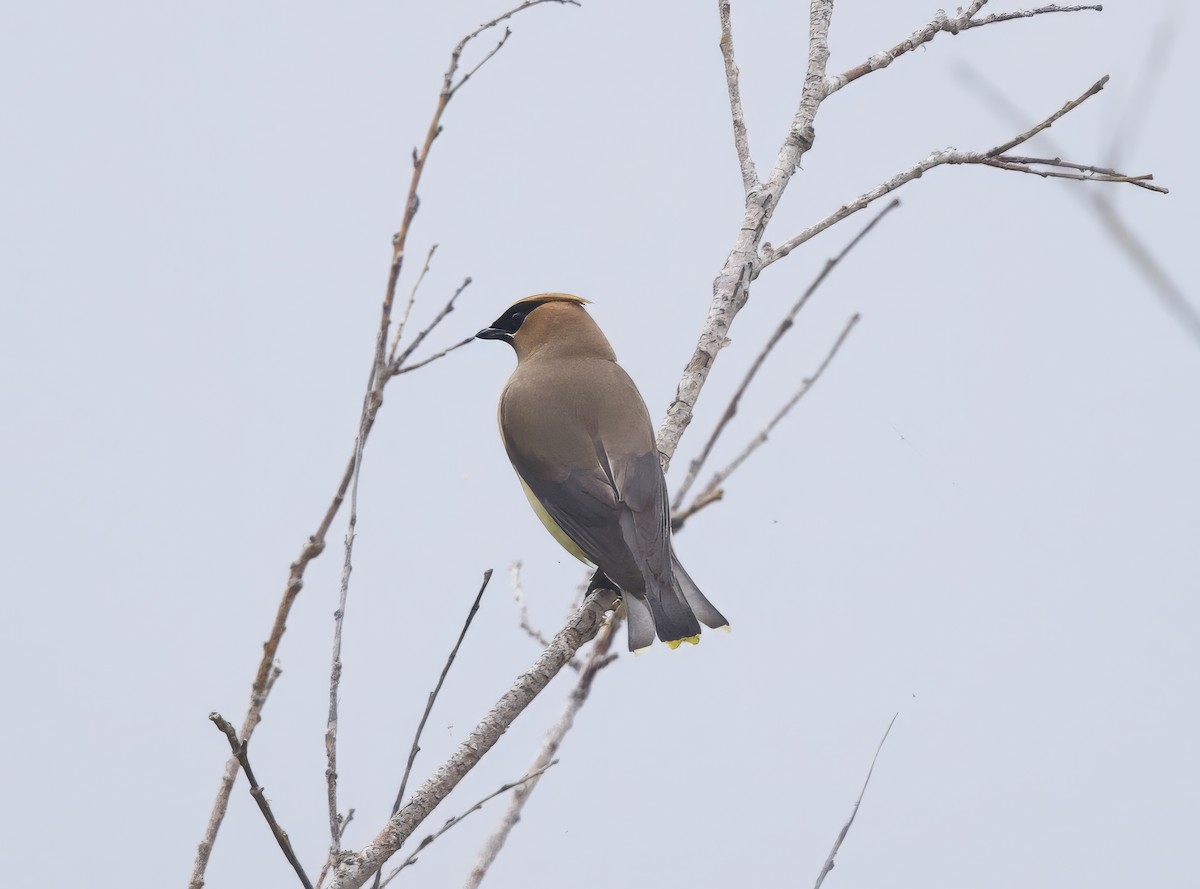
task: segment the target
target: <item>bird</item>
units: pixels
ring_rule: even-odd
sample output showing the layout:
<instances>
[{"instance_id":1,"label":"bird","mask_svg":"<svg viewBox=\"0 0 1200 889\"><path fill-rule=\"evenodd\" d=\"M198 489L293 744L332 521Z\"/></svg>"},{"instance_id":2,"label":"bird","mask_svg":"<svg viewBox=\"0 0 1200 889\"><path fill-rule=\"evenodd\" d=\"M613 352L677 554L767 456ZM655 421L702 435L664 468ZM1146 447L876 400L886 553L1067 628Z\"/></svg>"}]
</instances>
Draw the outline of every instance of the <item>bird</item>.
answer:
<instances>
[{"instance_id":1,"label":"bird","mask_svg":"<svg viewBox=\"0 0 1200 889\"><path fill-rule=\"evenodd\" d=\"M656 636L674 650L683 642L698 643L702 624L710 628L728 628L728 621L707 599L681 565L672 546L668 494L648 410L634 382L618 364L612 346L584 306L591 301L567 293L542 293L518 300L475 337L506 342L514 348L518 363L499 396L498 420L504 447L533 509L554 538L573 556L597 568L589 588L612 590L622 596L627 616L629 650L639 651L652 645Z\"/></svg>"}]
</instances>

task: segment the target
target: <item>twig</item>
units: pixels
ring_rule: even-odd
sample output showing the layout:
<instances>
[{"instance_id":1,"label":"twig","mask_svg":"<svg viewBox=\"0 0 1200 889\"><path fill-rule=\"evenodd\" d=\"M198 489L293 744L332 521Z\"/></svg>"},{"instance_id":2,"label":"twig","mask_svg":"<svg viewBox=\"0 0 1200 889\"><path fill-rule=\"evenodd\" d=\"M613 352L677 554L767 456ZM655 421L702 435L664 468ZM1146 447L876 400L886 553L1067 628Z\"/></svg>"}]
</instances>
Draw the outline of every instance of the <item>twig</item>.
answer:
<instances>
[{"instance_id":1,"label":"twig","mask_svg":"<svg viewBox=\"0 0 1200 889\"><path fill-rule=\"evenodd\" d=\"M516 781L505 784L492 793L485 796L464 812L447 820L443 826L435 833L427 836L422 840L415 851L400 865L396 868L382 881L381 886L386 886L405 868L417 862L419 854L432 843L475 811L479 811L490 800L541 776L547 770L557 764L559 760L555 760L538 769L530 772Z\"/></svg>"},{"instance_id":2,"label":"twig","mask_svg":"<svg viewBox=\"0 0 1200 889\"><path fill-rule=\"evenodd\" d=\"M871 762L866 778L853 807L850 817L841 830L817 878L814 889L819 889L828 873L833 869L836 856L854 821L864 796L880 752L898 716L897 712L890 722L879 744Z\"/></svg>"},{"instance_id":3,"label":"twig","mask_svg":"<svg viewBox=\"0 0 1200 889\"><path fill-rule=\"evenodd\" d=\"M728 466L713 476L708 483L697 496L695 502L684 512L689 515L701 508L701 502L712 496L734 471L739 468L752 453L765 443L775 427L816 383L833 360L861 317L856 314L851 317L826 356L813 374L802 382L801 386L775 415L767 425Z\"/></svg>"},{"instance_id":4,"label":"twig","mask_svg":"<svg viewBox=\"0 0 1200 889\"><path fill-rule=\"evenodd\" d=\"M1023 162L1016 162L1007 155L983 161L986 165L1002 169L1031 174L1046 178L1057 178L1084 181L1094 181L1132 184L1157 193L1168 194L1168 189L1148 183L1154 177L1150 174L1132 176L1120 175L1092 175L1070 172L1063 172L1054 170L1036 169L1037 165L1056 167L1088 168L1086 166L1055 159L1026 158Z\"/></svg>"},{"instance_id":5,"label":"twig","mask_svg":"<svg viewBox=\"0 0 1200 889\"><path fill-rule=\"evenodd\" d=\"M724 495L723 489L717 488L697 498L688 507L672 512L671 521L672 532L678 532L691 517L708 506L723 499Z\"/></svg>"},{"instance_id":6,"label":"twig","mask_svg":"<svg viewBox=\"0 0 1200 889\"><path fill-rule=\"evenodd\" d=\"M431 261L439 245L434 243L429 249L422 268L412 288L403 314L397 323L389 354L389 365L394 363L398 346L413 308L418 290L430 268Z\"/></svg>"},{"instance_id":7,"label":"twig","mask_svg":"<svg viewBox=\"0 0 1200 889\"><path fill-rule=\"evenodd\" d=\"M735 62L731 25L730 0L719 0L719 12L722 34L720 41L720 46L723 58L731 112L734 141L745 192L747 196L761 186L748 143L748 137L739 86L739 70Z\"/></svg>"},{"instance_id":8,"label":"twig","mask_svg":"<svg viewBox=\"0 0 1200 889\"><path fill-rule=\"evenodd\" d=\"M765 244L759 265L760 270L779 260L816 235L910 182L920 178L928 171L945 164L966 165L992 165L997 158L1041 132L1063 116L1102 90L1108 80L1107 74L1099 80L1080 96L1031 128L1006 142L985 151L966 152L950 148L933 152L920 162L860 196L774 249ZM1145 187L1144 177L1123 177L1132 183ZM1166 194L1166 189L1154 187L1153 190Z\"/></svg>"},{"instance_id":9,"label":"twig","mask_svg":"<svg viewBox=\"0 0 1200 889\"><path fill-rule=\"evenodd\" d=\"M486 54L483 59L469 71L456 83L452 83L452 75L456 69L463 50L469 42L484 32L493 28L524 10L534 6L549 2L579 7L580 3L575 0L524 0L526 1L491 20L482 24L463 38L452 53L452 68L444 82L447 99L451 98L475 73L501 49L511 35L511 31L506 27L505 32L495 47Z\"/></svg>"},{"instance_id":10,"label":"twig","mask_svg":"<svg viewBox=\"0 0 1200 889\"><path fill-rule=\"evenodd\" d=\"M471 336L464 339L418 362L394 369L392 373L396 376L414 371L444 357L450 353L475 341L475 337Z\"/></svg>"},{"instance_id":11,"label":"twig","mask_svg":"<svg viewBox=\"0 0 1200 889\"><path fill-rule=\"evenodd\" d=\"M325 732L327 801L331 840L329 860L334 860L340 851L342 834L337 803L337 761L338 695L342 671L341 652L345 611L347 605L350 575L352 571L352 552L356 533L358 492L370 399L375 388L374 369L360 420L363 425L356 440L350 497L350 511L344 543L344 559L340 582L338 607L334 615L334 635L331 659L327 727Z\"/></svg>"},{"instance_id":12,"label":"twig","mask_svg":"<svg viewBox=\"0 0 1200 889\"><path fill-rule=\"evenodd\" d=\"M467 276L428 326L419 332L399 356L389 361L388 366L388 373L392 376L399 374L405 362L421 344L429 333L453 310L455 301L472 282L472 278ZM454 346L441 354L445 354L459 346ZM421 363L428 363L430 359Z\"/></svg>"},{"instance_id":13,"label":"twig","mask_svg":"<svg viewBox=\"0 0 1200 889\"><path fill-rule=\"evenodd\" d=\"M315 889L321 889L332 865L334 858L327 856L318 875L318 878L315 884ZM344 839L345 833L354 816L356 811L354 808L350 808L345 816L340 820L339 837Z\"/></svg>"},{"instance_id":14,"label":"twig","mask_svg":"<svg viewBox=\"0 0 1200 889\"><path fill-rule=\"evenodd\" d=\"M1163 306L1176 322L1195 343L1200 344L1200 310L1193 306L1184 292L1170 277L1165 268L1150 248L1125 222L1105 191L1071 189L1070 194L1090 205L1110 238L1117 244L1146 280ZM1000 114L1011 120L1019 120L1023 114L997 87L972 69L964 67L961 72L972 88ZM1115 144L1110 153L1116 154ZM1140 96L1144 102L1148 96Z\"/></svg>"},{"instance_id":15,"label":"twig","mask_svg":"<svg viewBox=\"0 0 1200 889\"><path fill-rule=\"evenodd\" d=\"M450 653L434 688L428 696L427 703L415 733L397 796L391 811L392 816L399 811L415 759L420 750L420 739L435 702L472 622L480 606L481 600L493 574L493 570L489 568L484 572L481 585L467 615L459 635Z\"/></svg>"},{"instance_id":16,"label":"twig","mask_svg":"<svg viewBox=\"0 0 1200 889\"><path fill-rule=\"evenodd\" d=\"M544 647L550 643L543 634L532 625L524 595L520 575L522 564L519 560L510 565L510 574L515 601L518 607L520 627L533 639Z\"/></svg>"},{"instance_id":17,"label":"twig","mask_svg":"<svg viewBox=\"0 0 1200 889\"><path fill-rule=\"evenodd\" d=\"M536 776L553 763L563 740L572 727L577 714L588 698L596 675L617 656L608 652L620 622L616 613L610 619L600 631L588 654L576 683L558 720L548 733L528 772ZM476 863L464 884L464 889L477 889L518 821L524 805L537 785L536 777L521 787L514 793L504 814L481 850Z\"/></svg>"},{"instance_id":18,"label":"twig","mask_svg":"<svg viewBox=\"0 0 1200 889\"><path fill-rule=\"evenodd\" d=\"M793 325L799 312L832 271L851 250L872 231L885 216L899 205L899 199L893 199L836 255L827 260L821 271L782 320L748 370L711 434L698 455L689 465L687 473L673 500L673 508L680 511L685 497L711 453L713 447L727 425L736 415L741 399L774 348ZM681 524L687 516L676 519Z\"/></svg>"},{"instance_id":19,"label":"twig","mask_svg":"<svg viewBox=\"0 0 1200 889\"><path fill-rule=\"evenodd\" d=\"M397 283L404 259L409 231L419 205L418 190L432 144L442 130L441 120L448 103L462 83L454 84L461 54L467 43L484 30L528 7L544 2L575 3L571 0L528 0L491 23L487 23L461 40L452 52L449 65L443 77L443 85L421 149L413 151L413 168L400 226L393 238L393 253L389 268L376 343L372 392L365 417L358 426L364 444L382 401L382 389L392 374L385 374L385 351ZM243 743L248 742L259 722L269 689L269 679L292 606L303 585L303 578L308 564L324 550L328 531L344 500L358 463L357 456L352 456L329 506L316 531L305 543L298 558L290 567L285 587L251 690L250 701L240 734ZM206 828L198 848L188 889L202 889L208 861L227 808L239 765L232 756L226 763Z\"/></svg>"},{"instance_id":20,"label":"twig","mask_svg":"<svg viewBox=\"0 0 1200 889\"><path fill-rule=\"evenodd\" d=\"M227 738L233 755L238 761L250 786L250 791L283 853L295 871L305 889L313 889L312 885L294 852L287 834L278 823L265 796L264 790L258 783L254 775L248 756L248 742L239 740L234 727L216 711L209 714L209 718Z\"/></svg>"},{"instance_id":21,"label":"twig","mask_svg":"<svg viewBox=\"0 0 1200 889\"><path fill-rule=\"evenodd\" d=\"M358 889L401 846L432 811L495 744L516 718L543 689L584 643L595 636L604 621L604 613L613 607L616 597L609 591L600 590L588 596L583 605L526 673L522 674L478 724L450 758L438 768L389 821L370 843L360 851L343 853L337 864L329 889Z\"/></svg>"},{"instance_id":22,"label":"twig","mask_svg":"<svg viewBox=\"0 0 1200 889\"><path fill-rule=\"evenodd\" d=\"M1036 16L1042 14L1090 11L1102 11L1102 5L1084 5L1062 6L1053 4L1034 9L1027 9L994 14L981 18L974 18L986 3L986 0L973 0L965 10L960 10L958 16L950 17L940 9L933 20L890 49L877 53L861 64L839 75L829 77L826 81L826 95L831 95L852 82L870 73L887 67L898 58L931 41L938 33L945 32L954 35L966 30L991 24Z\"/></svg>"}]
</instances>

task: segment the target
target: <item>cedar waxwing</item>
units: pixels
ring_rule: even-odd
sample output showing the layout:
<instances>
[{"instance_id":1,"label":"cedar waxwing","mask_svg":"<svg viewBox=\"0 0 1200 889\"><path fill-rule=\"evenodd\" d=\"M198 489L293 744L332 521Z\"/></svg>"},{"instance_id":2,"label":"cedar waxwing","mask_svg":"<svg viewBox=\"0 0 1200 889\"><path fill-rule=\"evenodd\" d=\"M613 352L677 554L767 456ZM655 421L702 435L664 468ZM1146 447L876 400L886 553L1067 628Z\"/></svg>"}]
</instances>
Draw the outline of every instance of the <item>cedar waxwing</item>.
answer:
<instances>
[{"instance_id":1,"label":"cedar waxwing","mask_svg":"<svg viewBox=\"0 0 1200 889\"><path fill-rule=\"evenodd\" d=\"M534 510L558 542L574 556L598 568L590 586L620 592L627 610L629 650L645 649L657 637L674 648L684 641L698 643L701 622L711 628L728 627L728 621L710 604L680 564L671 547L668 495L648 411L633 381L618 364L609 342L582 305L589 301L569 294L547 293L529 297L514 304L477 338L503 340L513 346L519 363L501 394L498 417L505 449Z\"/></svg>"}]
</instances>

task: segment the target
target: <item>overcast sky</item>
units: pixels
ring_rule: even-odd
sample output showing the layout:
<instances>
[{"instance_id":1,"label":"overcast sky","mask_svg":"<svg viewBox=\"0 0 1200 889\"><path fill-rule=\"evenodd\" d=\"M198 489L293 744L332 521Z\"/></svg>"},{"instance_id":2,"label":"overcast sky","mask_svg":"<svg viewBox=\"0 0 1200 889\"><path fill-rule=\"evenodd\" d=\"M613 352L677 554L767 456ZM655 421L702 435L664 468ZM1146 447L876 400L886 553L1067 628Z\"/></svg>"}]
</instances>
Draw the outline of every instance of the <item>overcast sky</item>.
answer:
<instances>
[{"instance_id":1,"label":"overcast sky","mask_svg":"<svg viewBox=\"0 0 1200 889\"><path fill-rule=\"evenodd\" d=\"M768 364L714 453L709 472L727 463L814 368L853 312L863 318L824 377L676 542L683 564L734 627L683 650L624 655L607 669L486 886L810 885L850 810L887 721L900 714L828 887L1194 886L1198 815L1200 351L1079 196L1098 187L1196 305L1196 27L1188 5L1150 0L948 34L833 96L820 111L815 142L766 235L776 244L938 148L984 149L1006 140L1110 73L1110 85L1027 150L1103 165L1114 156L1129 173L1153 172L1170 196L971 167L941 167L901 190L901 206L832 274ZM451 46L504 3L47 3L7 4L0 42L0 237L4 638L0 658L7 685L0 846L9 871L48 885L184 886L229 750L206 716L216 709L238 724L290 563L323 514L350 453L413 146L423 137ZM516 298L551 289L583 294L658 421L668 405L741 219L741 183L730 133L715 3L592 2L523 12L507 45L453 101L430 160L400 291L406 295L429 245L440 244L413 316L423 326L467 275L474 279L424 355L477 331ZM497 573L428 727L415 780L438 765L539 651L518 627L507 567L520 558L533 621L556 630L583 570L543 532L521 494L495 430L495 401L514 361L506 346L479 342L392 384L365 456L341 688L340 801L357 811L346 844L360 848L385 821L420 711L486 568ZM251 750L258 776L311 874L327 850L323 735L344 513L291 614L278 682ZM807 3L734 1L734 24L751 144L761 172L769 168L797 104L805 63ZM814 275L869 219L862 213L763 272L716 365L668 481L673 490L763 341ZM240 779L207 874L210 887L297 886ZM842 71L903 39L935 14L934 2L841 0L833 18L831 71ZM421 836L526 769L570 686L560 677L428 823ZM431 846L395 885L459 886L505 803L500 799ZM1022 111L1015 123L982 98L967 72L986 78Z\"/></svg>"}]
</instances>

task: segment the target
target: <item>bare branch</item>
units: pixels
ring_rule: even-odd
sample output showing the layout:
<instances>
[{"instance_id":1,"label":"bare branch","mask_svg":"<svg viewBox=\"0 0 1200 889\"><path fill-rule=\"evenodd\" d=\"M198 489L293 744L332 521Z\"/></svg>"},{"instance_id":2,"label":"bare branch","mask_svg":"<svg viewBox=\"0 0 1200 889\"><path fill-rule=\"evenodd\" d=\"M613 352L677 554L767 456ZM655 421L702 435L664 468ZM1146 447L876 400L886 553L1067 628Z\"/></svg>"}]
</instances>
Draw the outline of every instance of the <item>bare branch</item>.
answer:
<instances>
[{"instance_id":1,"label":"bare branch","mask_svg":"<svg viewBox=\"0 0 1200 889\"><path fill-rule=\"evenodd\" d=\"M723 489L718 488L696 498L688 507L672 512L671 523L672 532L678 532L691 517L708 506L723 499L724 495Z\"/></svg>"},{"instance_id":2,"label":"bare branch","mask_svg":"<svg viewBox=\"0 0 1200 889\"><path fill-rule=\"evenodd\" d=\"M343 853L337 864L329 889L358 889L393 854L491 748L530 702L537 696L583 644L595 636L604 621L604 613L613 607L616 597L609 591L600 590L588 596L582 606L526 673L522 674L474 729L453 755L434 772L370 843L359 852Z\"/></svg>"},{"instance_id":3,"label":"bare branch","mask_svg":"<svg viewBox=\"0 0 1200 889\"><path fill-rule=\"evenodd\" d=\"M248 756L248 743L239 739L233 726L217 712L211 712L208 717L226 737L230 745L233 755L238 761L250 786L250 791L282 851L296 873L305 889L313 889L312 885L294 852L287 834L278 823L265 796L264 790L258 783L254 775Z\"/></svg>"},{"instance_id":4,"label":"bare branch","mask_svg":"<svg viewBox=\"0 0 1200 889\"><path fill-rule=\"evenodd\" d=\"M1038 166L1077 168L1086 166L1063 161L1059 159L1024 158L1019 163L1006 155L984 161L987 166L1035 175L1045 178L1057 178L1081 181L1093 181L1131 184L1161 194L1168 194L1168 189L1149 183L1153 178L1152 174L1144 174L1132 176L1121 175L1091 174L1068 172L1052 169L1037 169Z\"/></svg>"},{"instance_id":5,"label":"bare branch","mask_svg":"<svg viewBox=\"0 0 1200 889\"><path fill-rule=\"evenodd\" d=\"M1146 280L1163 306L1187 335L1200 345L1200 310L1194 307L1182 289L1174 282L1148 245L1127 225L1117 210L1107 191L1071 189L1069 193L1090 205L1107 234L1120 248ZM1000 114L1011 120L1020 120L1024 113L1014 106L1000 90L972 69L963 67L960 71L972 88ZM1105 172L1116 172L1101 168L1096 168ZM1149 96L1141 96L1142 101L1148 100ZM1111 153L1116 153L1115 143Z\"/></svg>"},{"instance_id":6,"label":"bare branch","mask_svg":"<svg viewBox=\"0 0 1200 889\"><path fill-rule=\"evenodd\" d=\"M835 224L861 210L880 198L917 179L936 167L948 164L996 166L999 156L1036 135L1102 89L1109 79L1106 75L1090 87L1085 93L1033 127L1010 140L986 151L967 152L949 148L933 152L920 162L860 196L779 246L772 248L764 247L759 268L764 268L787 255L794 249ZM1122 177L1110 181L1127 181L1145 188L1145 177ZM1104 182L1102 177L1086 177L1093 181ZM1163 193L1167 191L1156 186L1151 189Z\"/></svg>"},{"instance_id":7,"label":"bare branch","mask_svg":"<svg viewBox=\"0 0 1200 889\"><path fill-rule=\"evenodd\" d=\"M982 154L987 157L993 158L1006 153L1015 147L1027 141L1044 130L1049 128L1057 121L1093 96L1099 93L1107 84L1110 76L1104 75L1086 91L1078 97L1065 103L1063 107L1024 132Z\"/></svg>"},{"instance_id":8,"label":"bare branch","mask_svg":"<svg viewBox=\"0 0 1200 889\"><path fill-rule=\"evenodd\" d=\"M810 0L808 66L800 102L770 174L762 187L747 195L743 219L733 247L713 284L713 297L696 347L684 370L675 395L657 434L657 446L666 469L677 448L679 441L694 415L694 407L719 352L727 342L727 335L734 318L748 300L750 283L759 272L759 249L765 229L792 176L815 139L814 121L821 102L826 95L825 76L829 53L828 36L833 10L833 0Z\"/></svg>"},{"instance_id":9,"label":"bare branch","mask_svg":"<svg viewBox=\"0 0 1200 889\"><path fill-rule=\"evenodd\" d=\"M352 555L357 523L357 500L365 433L365 428L360 428L360 433L356 441L352 477L350 512L344 544L344 557L339 589L339 603L334 615L334 636L332 649L327 724L325 742L327 761L326 775L327 793L327 804L331 838L329 858L334 860L340 851L341 831L337 800L337 759L336 754L338 719L338 695L342 670L341 652L345 610L347 605L350 575L352 570ZM369 410L369 401L375 385L372 379L364 405L361 422L365 425Z\"/></svg>"},{"instance_id":10,"label":"bare branch","mask_svg":"<svg viewBox=\"0 0 1200 889\"><path fill-rule=\"evenodd\" d=\"M449 99L488 61L501 49L511 35L511 31L506 27L505 32L495 47L486 54L483 59L464 75L456 84L452 81L457 70L461 56L467 44L484 32L493 28L528 8L550 2L579 7L581 4L575 0L524 0L526 1L491 20L482 24L476 29L465 36L456 46L452 54L452 60L443 82L443 94Z\"/></svg>"},{"instance_id":11,"label":"bare branch","mask_svg":"<svg viewBox=\"0 0 1200 889\"><path fill-rule=\"evenodd\" d=\"M538 775L555 761L555 757L565 737L572 727L577 714L588 698L596 675L617 656L608 651L620 623L617 613L613 615L601 630L591 648L561 716L548 733L529 771L531 775ZM536 777L515 791L504 815L485 843L474 867L464 884L464 889L477 889L518 821L524 806L537 784Z\"/></svg>"},{"instance_id":12,"label":"bare branch","mask_svg":"<svg viewBox=\"0 0 1200 889\"><path fill-rule=\"evenodd\" d=\"M861 64L839 75L828 77L826 83L826 94L831 95L862 76L887 67L898 58L931 41L938 34L944 32L956 35L962 31L991 24L1053 13L1066 13L1086 11L1102 11L1102 5L1084 5L1062 6L1053 4L1034 9L1028 9L994 14L981 18L974 18L986 3L986 0L975 0L964 10L960 10L958 16L950 17L940 9L933 20L890 49L877 53Z\"/></svg>"},{"instance_id":13,"label":"bare branch","mask_svg":"<svg viewBox=\"0 0 1200 889\"><path fill-rule=\"evenodd\" d=\"M417 370L446 356L450 353L475 341L475 337L471 336L464 339L424 359L415 363L396 368L392 372L393 376L397 376Z\"/></svg>"},{"instance_id":14,"label":"bare branch","mask_svg":"<svg viewBox=\"0 0 1200 889\"><path fill-rule=\"evenodd\" d=\"M388 373L392 376L400 374L405 362L420 345L432 330L436 328L447 315L454 310L454 303L461 294L472 282L472 278L467 276L428 326L421 330L413 340L398 357L390 361L388 365ZM443 354L447 353L453 349L447 349ZM422 364L430 363L427 359Z\"/></svg>"},{"instance_id":15,"label":"bare branch","mask_svg":"<svg viewBox=\"0 0 1200 889\"><path fill-rule=\"evenodd\" d=\"M415 759L420 749L419 742L428 718L444 682L473 620L480 606L481 600L494 571L489 568L484 573L481 585L468 613L458 638L450 653L434 688L428 696L427 703L414 736L398 793L392 809L393 816L400 808Z\"/></svg>"},{"instance_id":16,"label":"bare branch","mask_svg":"<svg viewBox=\"0 0 1200 889\"><path fill-rule=\"evenodd\" d=\"M765 443L775 427L816 383L833 360L858 321L860 316L856 314L851 317L825 358L810 378L804 380L801 386L777 413L766 426L727 467L714 475L702 491L698 494L694 503L684 513L689 515L701 508L699 504L706 499L711 499L720 486L739 468L752 453Z\"/></svg>"},{"instance_id":17,"label":"bare branch","mask_svg":"<svg viewBox=\"0 0 1200 889\"><path fill-rule=\"evenodd\" d=\"M416 295L420 286L429 270L432 258L438 248L438 244L432 244L429 250L422 268L412 288L403 314L397 324L389 354L389 365L394 363L399 344L415 303Z\"/></svg>"},{"instance_id":18,"label":"bare branch","mask_svg":"<svg viewBox=\"0 0 1200 889\"><path fill-rule=\"evenodd\" d=\"M761 187L748 143L748 137L739 86L739 71L735 62L731 25L730 0L719 0L719 11L722 33L720 44L723 58L731 112L734 142L746 196Z\"/></svg>"},{"instance_id":19,"label":"bare branch","mask_svg":"<svg viewBox=\"0 0 1200 889\"><path fill-rule=\"evenodd\" d=\"M898 716L897 712L890 722L879 744L871 762L866 778L853 807L851 815L839 833L834 845L821 870L816 881L814 889L819 889L828 873L833 869L836 856L852 825L860 806L871 777L880 752Z\"/></svg>"},{"instance_id":20,"label":"bare branch","mask_svg":"<svg viewBox=\"0 0 1200 889\"><path fill-rule=\"evenodd\" d=\"M454 84L461 54L467 43L484 30L526 8L545 2L579 5L573 0L528 0L462 39L452 52L449 65L443 77L443 85L421 148L413 153L411 176L400 227L392 238L393 252L388 272L372 366L371 382L358 427L358 442L332 500L316 531L304 544L299 557L291 565L283 594L252 686L249 704L240 737L243 744L248 742L259 722L270 687L270 677L291 608L303 585L303 578L308 564L325 549L327 532L339 510L360 463L359 456L382 402L382 392L387 380L399 370L389 367L386 350L397 284L403 264L409 231L419 205L418 190L432 144L442 129L441 118L455 91L462 83ZM239 766L238 759L231 757L226 764L206 829L198 848L188 889L201 889L213 846L226 811Z\"/></svg>"},{"instance_id":21,"label":"bare branch","mask_svg":"<svg viewBox=\"0 0 1200 889\"><path fill-rule=\"evenodd\" d=\"M741 399L769 355L792 326L799 312L836 266L888 213L899 205L899 199L894 199L869 222L837 255L827 260L822 270L783 319L753 362L699 454L690 464L686 475L674 498L673 507L676 511L682 508L683 500L709 456L714 445L727 425L736 414ZM675 519L681 524L687 516Z\"/></svg>"},{"instance_id":22,"label":"bare branch","mask_svg":"<svg viewBox=\"0 0 1200 889\"><path fill-rule=\"evenodd\" d=\"M485 796L464 812L447 820L445 824L435 833L424 838L418 846L417 850L382 881L381 886L385 886L389 883L405 868L417 862L419 854L434 841L474 812L480 810L487 802L513 789L518 788L532 780L538 778L547 770L557 764L559 760L553 760L542 767L528 773L516 781L505 784L492 793Z\"/></svg>"}]
</instances>

